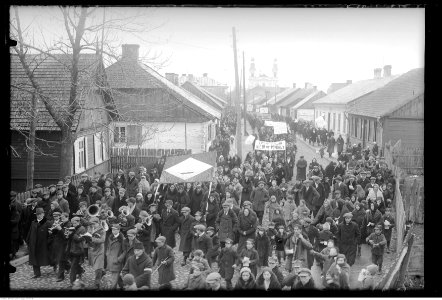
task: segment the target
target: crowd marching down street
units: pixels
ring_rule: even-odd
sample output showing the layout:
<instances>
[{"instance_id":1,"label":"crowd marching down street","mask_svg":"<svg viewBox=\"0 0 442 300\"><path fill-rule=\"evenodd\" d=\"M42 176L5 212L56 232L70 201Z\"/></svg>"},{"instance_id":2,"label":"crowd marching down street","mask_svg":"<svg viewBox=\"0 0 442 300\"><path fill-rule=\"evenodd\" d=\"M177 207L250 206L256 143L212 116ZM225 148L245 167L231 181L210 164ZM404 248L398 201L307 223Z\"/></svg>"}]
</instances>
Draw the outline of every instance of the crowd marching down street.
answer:
<instances>
[{"instance_id":1,"label":"crowd marching down street","mask_svg":"<svg viewBox=\"0 0 442 300\"><path fill-rule=\"evenodd\" d=\"M102 174L99 178L92 178L83 173L80 185L75 186L68 176L44 192L41 185L36 185L30 198L21 204L12 190L10 206L12 233L12 260L21 245L26 245L29 253L29 264L33 269L32 280L38 280L42 276L40 267L52 266L57 283L68 279L72 290L80 290L90 286L94 289L137 290L152 289L167 290L174 289L171 283L176 277L177 253L182 252L181 266L189 266L186 282L180 288L186 290L280 290L317 289L312 273L312 266L317 263L322 270L321 283L324 289L349 289L350 269L361 254L361 244L371 246L371 263L364 268L358 278L361 289L375 289L374 276L382 272L384 251L389 252L392 229L395 224L392 212L392 202L394 198L394 179L390 170L381 162L378 147L364 149L359 145L350 145L339 136L335 141L334 133L300 122L288 122L288 134L274 135L272 127L258 126L254 142L286 140L286 151L251 151L242 159L237 155L233 155L230 146L236 120L228 113L221 122L218 137L211 150L217 152L216 172L212 182L187 182L183 184L163 184L160 180L166 158L160 159L150 171L141 165L136 171L120 170L115 176ZM309 162L297 151L296 136L307 142L321 146L321 158L327 151L330 157L337 149L338 159L324 166L314 160ZM94 270L94 281L86 284L83 274L87 264ZM158 283L153 284L153 276L158 276Z\"/></svg>"}]
</instances>

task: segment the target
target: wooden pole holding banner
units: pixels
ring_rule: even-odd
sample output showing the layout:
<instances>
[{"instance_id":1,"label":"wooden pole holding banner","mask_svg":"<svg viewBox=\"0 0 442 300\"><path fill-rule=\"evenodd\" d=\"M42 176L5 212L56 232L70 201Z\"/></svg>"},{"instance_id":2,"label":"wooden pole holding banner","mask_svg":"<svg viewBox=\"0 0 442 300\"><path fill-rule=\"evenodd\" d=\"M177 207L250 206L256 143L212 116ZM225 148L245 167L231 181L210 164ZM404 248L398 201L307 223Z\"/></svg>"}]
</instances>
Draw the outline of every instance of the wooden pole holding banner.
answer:
<instances>
[{"instance_id":1,"label":"wooden pole holding banner","mask_svg":"<svg viewBox=\"0 0 442 300\"><path fill-rule=\"evenodd\" d=\"M207 216L208 212L209 199L211 191L212 185L212 180L209 185L208 197L206 207L205 217Z\"/></svg>"}]
</instances>

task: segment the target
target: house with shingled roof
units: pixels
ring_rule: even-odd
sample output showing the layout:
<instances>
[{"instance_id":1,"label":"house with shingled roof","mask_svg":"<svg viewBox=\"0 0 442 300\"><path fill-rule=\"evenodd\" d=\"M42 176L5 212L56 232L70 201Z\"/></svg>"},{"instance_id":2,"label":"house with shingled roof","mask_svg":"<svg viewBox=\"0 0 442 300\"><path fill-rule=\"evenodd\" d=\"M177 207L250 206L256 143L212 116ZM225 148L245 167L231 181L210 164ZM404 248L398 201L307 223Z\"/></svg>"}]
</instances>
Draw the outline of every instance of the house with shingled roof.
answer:
<instances>
[{"instance_id":1,"label":"house with shingled roof","mask_svg":"<svg viewBox=\"0 0 442 300\"><path fill-rule=\"evenodd\" d=\"M221 99L217 96L208 91L194 83L190 81L185 81L181 86L181 88L185 89L199 98L214 108L221 114L222 110L227 104L224 100Z\"/></svg>"},{"instance_id":2,"label":"house with shingled roof","mask_svg":"<svg viewBox=\"0 0 442 300\"><path fill-rule=\"evenodd\" d=\"M178 153L182 151L198 153L207 151L215 137L216 124L218 124L221 116L220 110L188 91L173 83L139 60L139 45L133 44L123 44L122 49L122 58L105 69L112 92L119 118L112 122L113 133L112 146L117 149L140 149L155 150L164 153Z\"/></svg>"},{"instance_id":3,"label":"house with shingled roof","mask_svg":"<svg viewBox=\"0 0 442 300\"><path fill-rule=\"evenodd\" d=\"M375 141L381 149L386 143L390 141L394 144L400 139L403 146L419 148L423 148L424 142L424 68L413 69L391 81L382 87L351 102L348 108L350 142L353 144L361 143L363 147L369 146L371 147Z\"/></svg>"},{"instance_id":4,"label":"house with shingled roof","mask_svg":"<svg viewBox=\"0 0 442 300\"><path fill-rule=\"evenodd\" d=\"M334 132L336 136L340 134L347 142L348 132L348 115L347 113L350 107L350 103L355 100L384 86L399 76L400 75L391 75L391 66L387 64L384 68L384 73L381 77L382 68L378 68L374 69L374 78L355 82L339 89L313 102L313 104L315 111L315 119L322 116L327 124L326 129Z\"/></svg>"},{"instance_id":5,"label":"house with shingled roof","mask_svg":"<svg viewBox=\"0 0 442 300\"><path fill-rule=\"evenodd\" d=\"M317 100L325 96L326 94L322 91L316 89L303 99L291 107L289 107L290 112L290 116L294 119L302 120L307 121L314 121L314 107L312 103Z\"/></svg>"},{"instance_id":6,"label":"house with shingled roof","mask_svg":"<svg viewBox=\"0 0 442 300\"><path fill-rule=\"evenodd\" d=\"M60 180L61 144L61 130L47 110L43 101L50 101L56 111L62 113L68 108L70 95L72 55L62 54L26 54L26 60L29 65L35 79L41 89L41 95L35 94L31 83L17 55L11 55L10 74L10 112L11 150L11 186L13 190L24 191L26 187L28 150L27 145L31 122L32 96L36 96L35 120L36 124L36 148L34 163L34 184L41 184L47 186ZM78 67L79 71L78 100L78 107L73 118L73 124L71 128L76 137L73 147L72 169L71 174L76 175L87 172L90 176L109 172L109 133L108 126L114 110L112 98L106 89L107 85L104 74L104 68L101 58L96 54L80 54Z\"/></svg>"}]
</instances>

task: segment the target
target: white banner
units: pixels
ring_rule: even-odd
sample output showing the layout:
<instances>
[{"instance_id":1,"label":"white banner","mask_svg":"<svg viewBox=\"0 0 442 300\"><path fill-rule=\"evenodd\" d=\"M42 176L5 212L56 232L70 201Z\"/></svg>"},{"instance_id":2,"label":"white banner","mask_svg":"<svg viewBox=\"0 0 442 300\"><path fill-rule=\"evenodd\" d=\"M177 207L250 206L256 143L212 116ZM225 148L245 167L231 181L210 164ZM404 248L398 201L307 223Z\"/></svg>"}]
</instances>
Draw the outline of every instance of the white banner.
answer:
<instances>
[{"instance_id":1,"label":"white banner","mask_svg":"<svg viewBox=\"0 0 442 300\"><path fill-rule=\"evenodd\" d=\"M260 113L264 113L267 114L268 112L268 107L260 107Z\"/></svg>"},{"instance_id":2,"label":"white banner","mask_svg":"<svg viewBox=\"0 0 442 300\"><path fill-rule=\"evenodd\" d=\"M247 110L248 112L252 112L253 110L253 104L247 104Z\"/></svg>"},{"instance_id":3,"label":"white banner","mask_svg":"<svg viewBox=\"0 0 442 300\"><path fill-rule=\"evenodd\" d=\"M265 126L270 126L274 128L274 134L287 134L287 124L284 122L283 122L265 121Z\"/></svg>"},{"instance_id":4,"label":"white banner","mask_svg":"<svg viewBox=\"0 0 442 300\"><path fill-rule=\"evenodd\" d=\"M255 145L255 150L276 151L274 150L286 150L286 142L284 141L272 142L268 142L264 141L256 140Z\"/></svg>"}]
</instances>

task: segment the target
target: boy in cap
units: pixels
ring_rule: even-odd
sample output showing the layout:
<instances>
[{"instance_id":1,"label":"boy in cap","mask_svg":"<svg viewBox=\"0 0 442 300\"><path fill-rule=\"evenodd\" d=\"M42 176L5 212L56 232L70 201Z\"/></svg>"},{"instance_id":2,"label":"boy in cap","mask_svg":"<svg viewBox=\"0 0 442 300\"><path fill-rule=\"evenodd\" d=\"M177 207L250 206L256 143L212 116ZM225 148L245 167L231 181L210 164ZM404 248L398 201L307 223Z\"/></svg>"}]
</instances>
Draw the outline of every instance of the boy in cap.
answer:
<instances>
[{"instance_id":1,"label":"boy in cap","mask_svg":"<svg viewBox=\"0 0 442 300\"><path fill-rule=\"evenodd\" d=\"M254 249L254 240L252 239L248 239L246 243L246 249L244 249L240 252L238 261L236 262L241 265L241 269L243 267L248 267L250 268L252 273L255 277L256 278L258 266L259 266L259 256L258 252Z\"/></svg>"},{"instance_id":2,"label":"boy in cap","mask_svg":"<svg viewBox=\"0 0 442 300\"><path fill-rule=\"evenodd\" d=\"M206 231L206 235L211 239L211 243L212 247L209 248L206 254L206 257L208 261L210 266L212 267L212 264L217 261L217 258L220 253L220 243L218 235L213 227L207 227Z\"/></svg>"},{"instance_id":3,"label":"boy in cap","mask_svg":"<svg viewBox=\"0 0 442 300\"><path fill-rule=\"evenodd\" d=\"M350 267L346 261L346 256L343 254L338 254L336 257L336 261L331 265L325 276L326 280L326 288L329 289L345 289L345 290L349 289L350 273Z\"/></svg>"},{"instance_id":4,"label":"boy in cap","mask_svg":"<svg viewBox=\"0 0 442 300\"><path fill-rule=\"evenodd\" d=\"M146 287L151 288L151 283L152 265L153 267L152 261L148 255L144 251L144 247L142 243L138 242L134 246L134 255L128 258L121 272L123 277L127 274L132 274L135 280L137 288ZM161 278L161 272L160 274L160 280Z\"/></svg>"},{"instance_id":5,"label":"boy in cap","mask_svg":"<svg viewBox=\"0 0 442 300\"><path fill-rule=\"evenodd\" d=\"M56 193L57 197L57 200L60 208L62 212L65 212L69 214L70 212L69 204L67 200L63 198L63 192L62 190L58 190Z\"/></svg>"},{"instance_id":6,"label":"boy in cap","mask_svg":"<svg viewBox=\"0 0 442 300\"><path fill-rule=\"evenodd\" d=\"M303 262L300 260L296 260L294 261L293 262L293 271L291 272L285 277L284 278L281 284L282 287L286 287L284 286L290 287L290 289L295 289L296 285L299 281L298 272L305 266Z\"/></svg>"},{"instance_id":7,"label":"boy in cap","mask_svg":"<svg viewBox=\"0 0 442 300\"><path fill-rule=\"evenodd\" d=\"M304 289L311 290L315 289L315 285L310 269L306 268L301 268L298 273L298 276L299 280L295 285L293 289L297 290L300 289Z\"/></svg>"},{"instance_id":8,"label":"boy in cap","mask_svg":"<svg viewBox=\"0 0 442 300\"><path fill-rule=\"evenodd\" d=\"M198 236L196 240L196 249L200 249L205 254L209 253L208 252L212 247L212 239L205 233L206 228L205 226L200 224L195 226L196 232Z\"/></svg>"},{"instance_id":9,"label":"boy in cap","mask_svg":"<svg viewBox=\"0 0 442 300\"><path fill-rule=\"evenodd\" d=\"M387 242L386 247L387 248L385 252L390 253L390 244L392 233L392 229L395 225L395 221L393 216L391 213L392 209L389 207L387 207L385 211L384 220L384 228L383 233L385 237Z\"/></svg>"},{"instance_id":10,"label":"boy in cap","mask_svg":"<svg viewBox=\"0 0 442 300\"><path fill-rule=\"evenodd\" d=\"M369 235L366 239L366 240L372 247L371 251L372 255L372 263L376 264L378 266L379 270L378 269L378 274L382 274L382 267L384 251L384 248L387 243L387 242L383 233L382 235L382 225L379 224L375 226L374 232Z\"/></svg>"},{"instance_id":11,"label":"boy in cap","mask_svg":"<svg viewBox=\"0 0 442 300\"><path fill-rule=\"evenodd\" d=\"M198 249L194 251L193 252L193 257L191 261L191 265L192 265L196 263L200 263L204 266L203 271L210 271L211 269L208 262L204 257L204 254L202 250ZM191 271L192 273L192 270Z\"/></svg>"},{"instance_id":12,"label":"boy in cap","mask_svg":"<svg viewBox=\"0 0 442 300\"><path fill-rule=\"evenodd\" d=\"M173 204L173 200L166 200L165 203L166 208L163 211L161 216L162 226L161 232L162 234L166 239L167 244L173 249L176 245L175 236L175 232L177 228L178 228L180 224L180 220L178 212L172 208Z\"/></svg>"},{"instance_id":13,"label":"boy in cap","mask_svg":"<svg viewBox=\"0 0 442 300\"><path fill-rule=\"evenodd\" d=\"M104 230L101 226L99 219L97 217L93 217L88 221L91 223L93 235L90 238L88 242L89 250L88 249L89 259L88 257L89 264L93 269L95 273L95 288L100 289L101 279L103 277L104 261L104 244L106 236L106 232Z\"/></svg>"},{"instance_id":14,"label":"boy in cap","mask_svg":"<svg viewBox=\"0 0 442 300\"><path fill-rule=\"evenodd\" d=\"M218 262L220 269L220 273L222 277L226 280L226 288L231 291L232 288L232 283L231 281L233 277L236 266L235 262L237 261L238 257L237 252L232 249L233 240L228 237L225 241L225 247L221 249L220 253L218 257Z\"/></svg>"},{"instance_id":15,"label":"boy in cap","mask_svg":"<svg viewBox=\"0 0 442 300\"><path fill-rule=\"evenodd\" d=\"M262 266L267 267L268 265L269 256L271 255L270 248L270 240L268 236L266 235L264 227L260 226L258 226L257 230L257 234L255 238L255 242L257 253L258 251L259 259L259 265Z\"/></svg>"},{"instance_id":16,"label":"boy in cap","mask_svg":"<svg viewBox=\"0 0 442 300\"><path fill-rule=\"evenodd\" d=\"M362 286L361 289L364 290L374 290L376 282L375 281L375 277L378 266L374 264L369 264L366 268L361 270L360 277L358 277L358 281L360 281Z\"/></svg>"},{"instance_id":17,"label":"boy in cap","mask_svg":"<svg viewBox=\"0 0 442 300\"><path fill-rule=\"evenodd\" d=\"M192 244L194 235L192 233L192 224L194 221L194 217L190 215L190 208L186 207L181 208L181 212L183 216L180 219L181 222L179 231L180 237L179 251L183 251L183 260L180 266L185 266L190 253L192 250ZM201 226L203 225L198 225Z\"/></svg>"},{"instance_id":18,"label":"boy in cap","mask_svg":"<svg viewBox=\"0 0 442 300\"><path fill-rule=\"evenodd\" d=\"M171 281L176 279L173 262L174 262L175 257L173 249L168 245L166 245L166 237L160 236L155 240L158 246L154 251L153 260L153 265L158 265L159 269L158 268L159 276L158 282L160 285L160 290L171 289Z\"/></svg>"},{"instance_id":19,"label":"boy in cap","mask_svg":"<svg viewBox=\"0 0 442 300\"><path fill-rule=\"evenodd\" d=\"M70 233L68 237L68 247L67 245L68 254L71 264L70 276L70 280L71 286L77 278L77 276L81 276L84 271L81 265L83 261L85 253L84 252L85 239L82 235L86 233L86 229L81 225L81 217L76 216L71 219L72 230L69 231Z\"/></svg>"},{"instance_id":20,"label":"boy in cap","mask_svg":"<svg viewBox=\"0 0 442 300\"><path fill-rule=\"evenodd\" d=\"M129 273L123 276L125 277L122 278L123 286L123 290L126 291L136 291L138 290L137 285L136 285L134 276L131 274Z\"/></svg>"},{"instance_id":21,"label":"boy in cap","mask_svg":"<svg viewBox=\"0 0 442 300\"><path fill-rule=\"evenodd\" d=\"M279 265L281 265L285 259L285 255L284 246L288 237L288 235L285 229L284 225L278 225L276 235L274 236L275 246L275 252Z\"/></svg>"}]
</instances>

